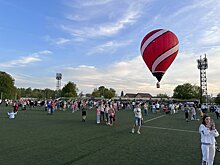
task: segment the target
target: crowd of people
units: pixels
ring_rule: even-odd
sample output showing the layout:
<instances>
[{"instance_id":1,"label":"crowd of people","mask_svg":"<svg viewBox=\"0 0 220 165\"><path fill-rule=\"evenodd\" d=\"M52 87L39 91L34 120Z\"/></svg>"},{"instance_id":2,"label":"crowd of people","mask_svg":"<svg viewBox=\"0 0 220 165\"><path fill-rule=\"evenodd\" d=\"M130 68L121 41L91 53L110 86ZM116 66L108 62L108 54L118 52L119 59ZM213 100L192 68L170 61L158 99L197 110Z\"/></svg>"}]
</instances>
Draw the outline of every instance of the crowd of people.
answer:
<instances>
[{"instance_id":1,"label":"crowd of people","mask_svg":"<svg viewBox=\"0 0 220 165\"><path fill-rule=\"evenodd\" d=\"M207 113L208 109L212 112L215 112L217 120L220 116L220 105L210 105L209 107L204 104L200 105L196 103L192 102L184 102L186 103L178 102L152 101L145 101L141 100L137 101L135 100L131 101L123 100L95 100L90 99L61 100L56 100L51 99L45 100L21 99L13 101L11 100L5 100L5 105L8 106L13 105L13 112L17 112L19 108L22 110L27 110L27 106L30 109L39 106L44 106L48 114L52 115L56 110L60 110L64 111L69 110L73 113L79 110L84 110L85 111L88 109L96 109L98 116L100 110L100 121L104 119L109 122L107 115L111 116L111 110L114 115L116 111L123 110L134 110L137 104L138 104L143 112L143 116L147 116L151 113L163 113L172 115L180 111L185 113L185 121L195 120L199 120L198 116L202 117L203 115ZM86 112L83 112L85 117ZM110 118L115 118L114 116Z\"/></svg>"},{"instance_id":2,"label":"crowd of people","mask_svg":"<svg viewBox=\"0 0 220 165\"><path fill-rule=\"evenodd\" d=\"M135 133L136 129L137 134L141 134L141 126L143 123L143 117L149 115L149 113L164 113L168 115L173 115L179 112L184 112L185 116L185 120L188 122L192 120L198 120L203 119L199 128L199 132L201 136L202 164L203 165L212 165L214 161L215 153L216 151L220 151L215 138L219 136L219 135L212 118L206 114L211 112L216 114L216 119L219 119L220 115L220 105L210 105L208 106L204 104L200 105L193 102L187 102L183 103L179 102L170 102L148 101L134 101L136 100L130 101L99 100L88 100L84 99L68 100L51 100L53 99L39 101L35 100L24 99L14 101L6 100L5 103L6 106L13 106L13 111L7 113L10 119L14 119L18 113L19 107L23 110L27 110L27 108L33 108L36 106L43 106L48 115L53 115L54 111L59 110L63 111L70 110L73 114L77 111L81 111L82 115L82 122L86 121L87 110L96 110L96 123L99 124L103 123L109 126L113 126L116 119L116 115L117 111L124 110L132 110L134 113L134 123L132 127L131 133Z\"/></svg>"}]
</instances>

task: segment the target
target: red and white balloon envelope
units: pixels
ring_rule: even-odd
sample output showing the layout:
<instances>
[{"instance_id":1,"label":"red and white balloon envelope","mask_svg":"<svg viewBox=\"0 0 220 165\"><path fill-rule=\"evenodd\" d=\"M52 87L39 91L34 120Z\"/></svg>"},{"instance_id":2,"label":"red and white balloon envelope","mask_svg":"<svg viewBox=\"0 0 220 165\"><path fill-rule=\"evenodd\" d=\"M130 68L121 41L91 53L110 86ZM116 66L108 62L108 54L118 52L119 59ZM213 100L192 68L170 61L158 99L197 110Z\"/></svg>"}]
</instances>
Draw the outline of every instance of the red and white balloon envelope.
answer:
<instances>
[{"instance_id":1,"label":"red and white balloon envelope","mask_svg":"<svg viewBox=\"0 0 220 165\"><path fill-rule=\"evenodd\" d=\"M172 32L168 30L164 29L158 29L152 31L145 36L142 41L141 44L140 50L144 61L147 66L152 73L157 79L158 80L157 84L157 88L161 88L159 83L161 80L166 71L172 63L177 55L178 54L179 46L179 42L177 36Z\"/></svg>"}]
</instances>

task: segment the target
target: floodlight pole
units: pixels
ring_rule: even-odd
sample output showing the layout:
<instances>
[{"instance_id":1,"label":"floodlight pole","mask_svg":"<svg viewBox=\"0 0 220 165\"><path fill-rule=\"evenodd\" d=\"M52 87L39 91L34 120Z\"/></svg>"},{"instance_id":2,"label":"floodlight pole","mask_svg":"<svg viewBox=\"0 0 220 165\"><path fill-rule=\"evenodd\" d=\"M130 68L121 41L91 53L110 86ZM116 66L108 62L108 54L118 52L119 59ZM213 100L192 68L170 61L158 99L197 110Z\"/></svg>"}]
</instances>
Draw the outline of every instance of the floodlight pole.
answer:
<instances>
[{"instance_id":1,"label":"floodlight pole","mask_svg":"<svg viewBox=\"0 0 220 165\"><path fill-rule=\"evenodd\" d=\"M205 95L206 100L205 98L205 103L207 103L207 83L206 70L208 67L208 62L206 57L206 53L204 58L203 59L200 55L200 59L197 60L198 66L199 71L200 69L200 104L204 103L203 102L203 98Z\"/></svg>"},{"instance_id":2,"label":"floodlight pole","mask_svg":"<svg viewBox=\"0 0 220 165\"><path fill-rule=\"evenodd\" d=\"M56 81L57 79L56 87L57 93L58 95L60 88L61 90L61 84L62 74L60 73L56 73Z\"/></svg>"}]
</instances>

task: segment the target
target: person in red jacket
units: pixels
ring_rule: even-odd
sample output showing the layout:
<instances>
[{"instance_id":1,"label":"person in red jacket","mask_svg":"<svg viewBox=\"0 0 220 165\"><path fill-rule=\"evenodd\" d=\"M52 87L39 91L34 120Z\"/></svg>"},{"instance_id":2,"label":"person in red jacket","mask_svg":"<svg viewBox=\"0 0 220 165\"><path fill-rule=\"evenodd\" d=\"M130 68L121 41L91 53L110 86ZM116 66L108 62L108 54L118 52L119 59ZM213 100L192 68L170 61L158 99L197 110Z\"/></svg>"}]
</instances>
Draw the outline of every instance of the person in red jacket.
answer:
<instances>
[{"instance_id":1,"label":"person in red jacket","mask_svg":"<svg viewBox=\"0 0 220 165\"><path fill-rule=\"evenodd\" d=\"M15 101L13 106L14 108L14 112L15 114L18 110L18 105L17 101Z\"/></svg>"},{"instance_id":2,"label":"person in red jacket","mask_svg":"<svg viewBox=\"0 0 220 165\"><path fill-rule=\"evenodd\" d=\"M53 100L51 100L51 115L52 115L54 110L55 104Z\"/></svg>"}]
</instances>

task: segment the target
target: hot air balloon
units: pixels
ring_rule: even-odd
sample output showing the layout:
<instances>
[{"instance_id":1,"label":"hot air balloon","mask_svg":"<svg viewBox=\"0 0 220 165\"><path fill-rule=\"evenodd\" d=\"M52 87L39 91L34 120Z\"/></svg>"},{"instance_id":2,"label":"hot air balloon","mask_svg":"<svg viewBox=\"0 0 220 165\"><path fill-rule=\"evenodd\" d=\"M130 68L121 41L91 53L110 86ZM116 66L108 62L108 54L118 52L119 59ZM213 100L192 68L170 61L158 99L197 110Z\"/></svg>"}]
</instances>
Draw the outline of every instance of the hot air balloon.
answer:
<instances>
[{"instance_id":1,"label":"hot air balloon","mask_svg":"<svg viewBox=\"0 0 220 165\"><path fill-rule=\"evenodd\" d=\"M176 57L178 53L179 47L179 42L177 36L172 32L168 30L164 29L156 29L147 34L143 39L141 43L140 51L144 61L147 66L152 73L157 79L158 80L157 84L157 88L161 87L160 86L159 82L160 82L163 76Z\"/></svg>"}]
</instances>

